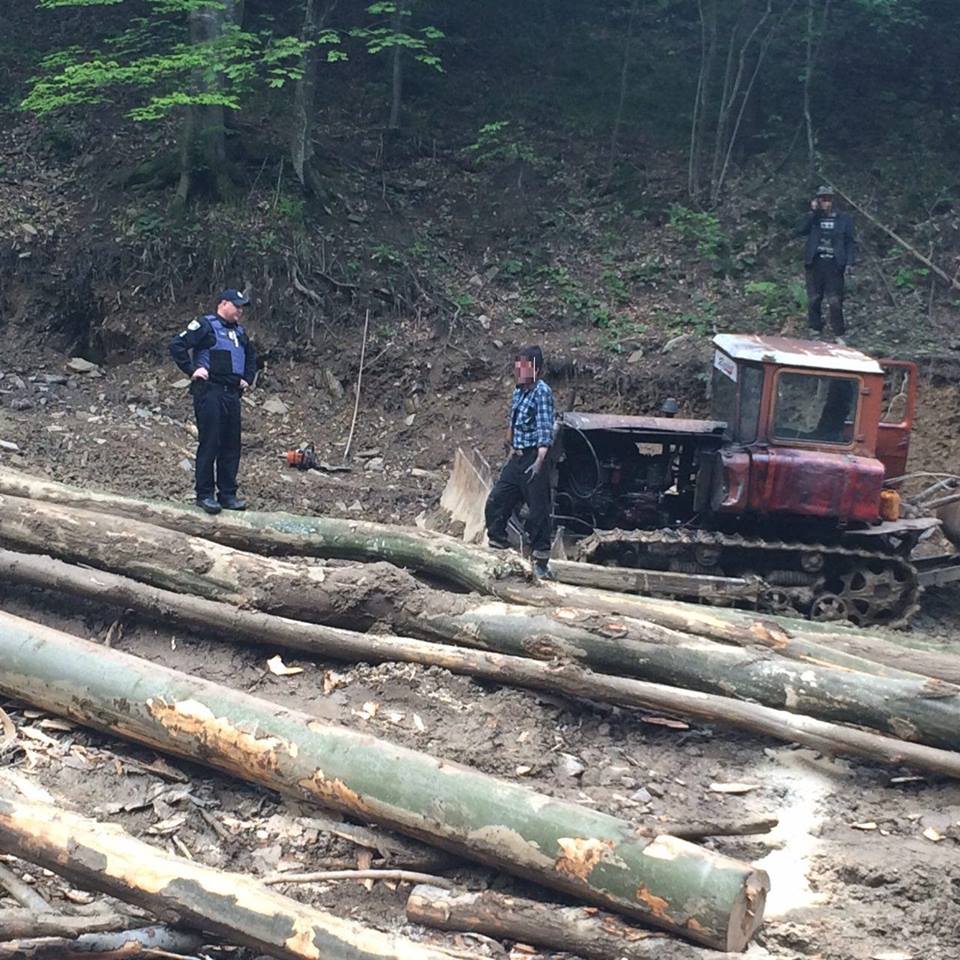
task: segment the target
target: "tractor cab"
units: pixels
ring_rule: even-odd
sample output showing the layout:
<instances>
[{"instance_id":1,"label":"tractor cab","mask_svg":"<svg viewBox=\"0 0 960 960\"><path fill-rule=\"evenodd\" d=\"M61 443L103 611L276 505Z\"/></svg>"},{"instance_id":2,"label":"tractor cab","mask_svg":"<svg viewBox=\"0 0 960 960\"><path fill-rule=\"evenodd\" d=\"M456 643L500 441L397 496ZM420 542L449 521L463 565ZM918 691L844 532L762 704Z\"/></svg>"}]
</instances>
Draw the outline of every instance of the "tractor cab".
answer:
<instances>
[{"instance_id":1,"label":"tractor cab","mask_svg":"<svg viewBox=\"0 0 960 960\"><path fill-rule=\"evenodd\" d=\"M721 469L715 473L711 499L712 510L720 514L789 515L796 518L814 517L842 524L851 522L876 523L881 515L881 494L885 482L904 473L913 415L916 376L913 364L896 361L879 361L847 346L776 337L720 335L714 338L711 399L714 419L726 421L725 446L720 452Z\"/></svg>"}]
</instances>

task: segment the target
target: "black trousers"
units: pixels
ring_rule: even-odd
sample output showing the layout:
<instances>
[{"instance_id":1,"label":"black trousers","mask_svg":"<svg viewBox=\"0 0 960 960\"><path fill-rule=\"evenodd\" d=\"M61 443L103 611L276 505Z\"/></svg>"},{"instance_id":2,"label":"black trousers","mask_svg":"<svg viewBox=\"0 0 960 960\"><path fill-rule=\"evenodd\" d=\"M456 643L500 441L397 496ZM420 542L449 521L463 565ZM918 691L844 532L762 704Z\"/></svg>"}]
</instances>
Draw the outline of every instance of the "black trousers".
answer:
<instances>
[{"instance_id":1,"label":"black trousers","mask_svg":"<svg viewBox=\"0 0 960 960\"><path fill-rule=\"evenodd\" d=\"M193 399L198 433L198 444L196 460L196 497L212 497L217 490L220 496L234 496L237 491L237 476L241 452L241 406L239 390L217 384L197 383Z\"/></svg>"},{"instance_id":2,"label":"black trousers","mask_svg":"<svg viewBox=\"0 0 960 960\"><path fill-rule=\"evenodd\" d=\"M808 301L808 325L818 333L823 331L822 302L826 298L829 310L830 322L833 333L839 337L845 333L845 325L843 313L844 283L844 269L833 260L818 257L806 270L806 286Z\"/></svg>"},{"instance_id":3,"label":"black trousers","mask_svg":"<svg viewBox=\"0 0 960 960\"><path fill-rule=\"evenodd\" d=\"M509 456L487 499L485 507L485 521L488 534L492 539L505 541L507 524L514 510L522 502L526 503L528 511L525 523L525 533L535 558L546 559L550 557L551 541L551 507L549 470L546 464L542 465L539 473L532 478L525 472L536 460L538 448L527 448L520 453Z\"/></svg>"}]
</instances>

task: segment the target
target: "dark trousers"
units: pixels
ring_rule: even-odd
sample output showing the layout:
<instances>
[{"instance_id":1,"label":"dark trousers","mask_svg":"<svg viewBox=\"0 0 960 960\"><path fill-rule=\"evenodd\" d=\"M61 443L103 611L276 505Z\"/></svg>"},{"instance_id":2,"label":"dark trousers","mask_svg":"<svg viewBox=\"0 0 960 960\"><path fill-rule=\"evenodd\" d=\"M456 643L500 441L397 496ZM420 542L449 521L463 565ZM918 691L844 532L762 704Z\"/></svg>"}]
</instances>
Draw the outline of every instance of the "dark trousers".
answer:
<instances>
[{"instance_id":1,"label":"dark trousers","mask_svg":"<svg viewBox=\"0 0 960 960\"><path fill-rule=\"evenodd\" d=\"M196 497L212 497L217 489L221 497L235 495L237 490L237 475L241 451L241 413L240 392L236 389L215 384L201 383L196 386L194 396L194 409L198 431L198 446L196 460Z\"/></svg>"},{"instance_id":2,"label":"dark trousers","mask_svg":"<svg viewBox=\"0 0 960 960\"><path fill-rule=\"evenodd\" d=\"M550 557L551 541L551 512L549 470L546 464L542 465L539 473L532 478L525 471L536 461L537 448L527 448L522 453L511 455L503 466L501 473L487 499L485 507L485 521L488 534L491 539L502 541L507 539L506 527L513 511L522 502L526 503L528 511L525 523L525 532L535 558L546 559Z\"/></svg>"},{"instance_id":3,"label":"dark trousers","mask_svg":"<svg viewBox=\"0 0 960 960\"><path fill-rule=\"evenodd\" d=\"M833 260L818 257L806 270L806 286L808 301L808 325L818 333L823 331L822 302L826 298L829 310L831 328L835 335L840 336L846 331L843 313L844 281L844 269Z\"/></svg>"}]
</instances>

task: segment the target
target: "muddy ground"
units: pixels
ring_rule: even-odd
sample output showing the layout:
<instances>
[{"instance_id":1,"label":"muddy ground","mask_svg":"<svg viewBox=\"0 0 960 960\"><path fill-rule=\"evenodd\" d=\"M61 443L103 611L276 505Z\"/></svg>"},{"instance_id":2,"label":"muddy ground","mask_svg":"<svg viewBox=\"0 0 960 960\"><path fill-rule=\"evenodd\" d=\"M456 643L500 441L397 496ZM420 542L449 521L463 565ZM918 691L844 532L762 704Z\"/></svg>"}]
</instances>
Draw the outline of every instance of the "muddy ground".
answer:
<instances>
[{"instance_id":1,"label":"muddy ground","mask_svg":"<svg viewBox=\"0 0 960 960\"><path fill-rule=\"evenodd\" d=\"M122 611L69 604L59 597L0 585L2 609L240 689L639 822L775 815L781 824L769 837L707 841L718 850L762 864L773 876L767 922L748 956L777 958L957 960L960 948L960 785L910 771L840 760L706 724L664 726L657 717L497 686L418 666L321 663L284 656L303 673L280 678L267 671L268 648L232 647L132 617ZM500 446L510 350L531 331L493 327L459 345L413 325L375 335L369 347L350 473L298 473L281 463L281 452L309 440L324 460L339 463L350 426L357 358L331 341L309 364L269 363L246 401L242 491L255 507L409 522L436 505L457 444L474 444L495 462ZM214 865L256 874L357 862L360 849L317 824L316 811L176 760L157 773L155 753L7 704L21 735L0 764L29 773L80 811L118 820L137 835ZM20 349L0 359L0 463L57 479L161 500L190 500L195 437L181 375L157 351L140 360L74 375L60 353ZM543 334L560 405L647 413L672 392L691 416L704 411L704 340L646 342L634 363L613 364L596 344L553 343ZM403 917L407 886L345 882L290 887L290 894L385 929L495 955L491 944L410 927ZM928 371L912 467L936 469L957 461L958 388ZM929 594L914 630L954 638L958 592ZM493 869L460 864L445 872L465 886L532 891ZM53 901L71 893L61 880L18 864ZM711 792L710 784L737 781L756 786L742 796Z\"/></svg>"}]
</instances>

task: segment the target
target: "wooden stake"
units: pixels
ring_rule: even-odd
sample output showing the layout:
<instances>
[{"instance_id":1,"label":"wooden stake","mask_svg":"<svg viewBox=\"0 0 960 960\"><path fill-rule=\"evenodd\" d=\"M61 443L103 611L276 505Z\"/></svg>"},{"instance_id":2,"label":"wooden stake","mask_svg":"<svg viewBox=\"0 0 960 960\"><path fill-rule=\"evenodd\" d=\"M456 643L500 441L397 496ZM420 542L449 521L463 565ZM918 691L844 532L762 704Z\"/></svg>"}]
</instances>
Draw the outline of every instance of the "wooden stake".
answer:
<instances>
[{"instance_id":1,"label":"wooden stake","mask_svg":"<svg viewBox=\"0 0 960 960\"><path fill-rule=\"evenodd\" d=\"M342 461L346 462L349 458L350 451L357 419L360 401L363 372L368 329L369 325L370 312L367 308L365 316L365 320L362 339L360 360L355 391L355 402L351 425Z\"/></svg>"}]
</instances>

